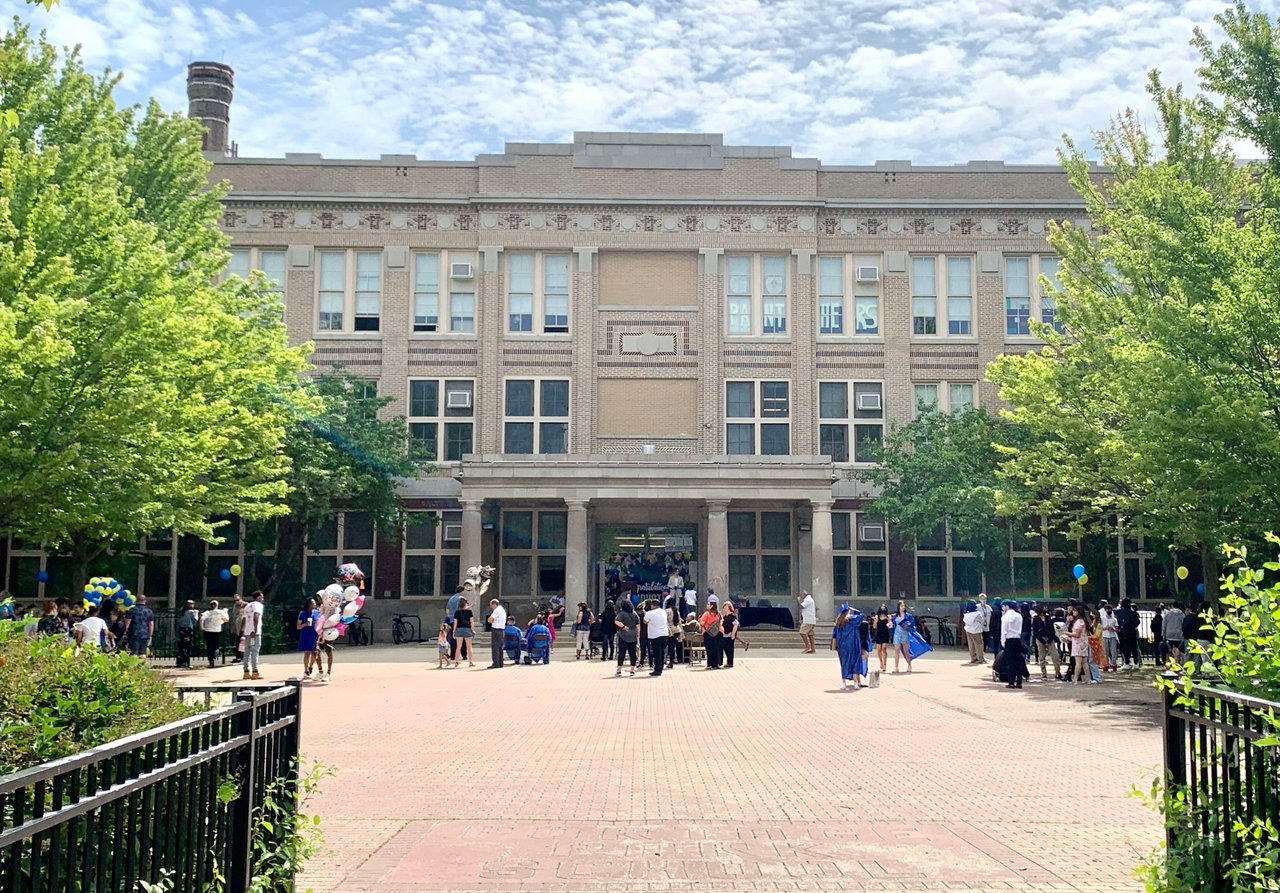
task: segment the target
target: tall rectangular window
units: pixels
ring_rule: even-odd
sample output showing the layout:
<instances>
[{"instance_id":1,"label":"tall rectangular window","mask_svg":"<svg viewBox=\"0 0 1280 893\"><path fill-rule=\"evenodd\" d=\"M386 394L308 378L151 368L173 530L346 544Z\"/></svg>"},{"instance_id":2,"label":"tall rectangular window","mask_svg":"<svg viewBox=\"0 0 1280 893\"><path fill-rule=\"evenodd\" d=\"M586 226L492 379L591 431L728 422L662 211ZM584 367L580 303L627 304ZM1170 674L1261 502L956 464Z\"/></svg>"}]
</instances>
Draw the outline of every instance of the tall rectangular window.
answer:
<instances>
[{"instance_id":1,"label":"tall rectangular window","mask_svg":"<svg viewBox=\"0 0 1280 893\"><path fill-rule=\"evenodd\" d=\"M938 408L939 392L937 384L915 384L913 391L914 402L913 411L913 417L918 416L922 410L932 410Z\"/></svg>"},{"instance_id":2,"label":"tall rectangular window","mask_svg":"<svg viewBox=\"0 0 1280 893\"><path fill-rule=\"evenodd\" d=\"M380 325L382 252L357 251L356 256L355 306L354 325L356 331L379 331Z\"/></svg>"},{"instance_id":3,"label":"tall rectangular window","mask_svg":"<svg viewBox=\"0 0 1280 893\"><path fill-rule=\"evenodd\" d=\"M285 251L276 249L260 249L258 253L259 262L258 267L264 275L267 281L269 290L276 294L279 299L283 300L284 294L284 285L286 277Z\"/></svg>"},{"instance_id":4,"label":"tall rectangular window","mask_svg":"<svg viewBox=\"0 0 1280 893\"><path fill-rule=\"evenodd\" d=\"M405 525L403 556L404 597L410 598L448 596L458 580L461 552L461 511L446 511L441 512L408 512L412 522Z\"/></svg>"},{"instance_id":5,"label":"tall rectangular window","mask_svg":"<svg viewBox=\"0 0 1280 893\"><path fill-rule=\"evenodd\" d=\"M733 255L726 259L726 287L727 333L731 335L785 335L788 329L789 257L773 255Z\"/></svg>"},{"instance_id":6,"label":"tall rectangular window","mask_svg":"<svg viewBox=\"0 0 1280 893\"><path fill-rule=\"evenodd\" d=\"M751 272L752 258L745 256L732 256L727 259L728 309L728 333L733 334L752 334L752 299Z\"/></svg>"},{"instance_id":7,"label":"tall rectangular window","mask_svg":"<svg viewBox=\"0 0 1280 893\"><path fill-rule=\"evenodd\" d=\"M854 260L854 303L855 335L880 335L879 319L880 315L880 260L879 256L856 256Z\"/></svg>"},{"instance_id":8,"label":"tall rectangular window","mask_svg":"<svg viewBox=\"0 0 1280 893\"><path fill-rule=\"evenodd\" d=\"M844 257L820 257L819 262L819 333L826 335L844 335L844 308L845 304L844 283Z\"/></svg>"},{"instance_id":9,"label":"tall rectangular window","mask_svg":"<svg viewBox=\"0 0 1280 893\"><path fill-rule=\"evenodd\" d=\"M848 462L850 457L849 416L849 390L847 382L819 382L819 454L831 456L833 462Z\"/></svg>"},{"instance_id":10,"label":"tall rectangular window","mask_svg":"<svg viewBox=\"0 0 1280 893\"><path fill-rule=\"evenodd\" d=\"M731 381L726 383L726 453L730 455L788 455L790 451L790 416L789 381Z\"/></svg>"},{"instance_id":11,"label":"tall rectangular window","mask_svg":"<svg viewBox=\"0 0 1280 893\"><path fill-rule=\"evenodd\" d=\"M418 332L435 332L439 330L440 318L440 255L436 253L417 253L414 257L414 312L413 329Z\"/></svg>"},{"instance_id":12,"label":"tall rectangular window","mask_svg":"<svg viewBox=\"0 0 1280 893\"><path fill-rule=\"evenodd\" d=\"M569 255L544 255L544 280L543 299L544 333L567 333L569 329Z\"/></svg>"},{"instance_id":13,"label":"tall rectangular window","mask_svg":"<svg viewBox=\"0 0 1280 893\"><path fill-rule=\"evenodd\" d=\"M930 335L937 334L937 309L936 260L935 256L920 256L912 258L912 303L913 335Z\"/></svg>"},{"instance_id":14,"label":"tall rectangular window","mask_svg":"<svg viewBox=\"0 0 1280 893\"><path fill-rule=\"evenodd\" d=\"M1047 286L1043 283L1039 283L1041 294L1041 318L1043 323L1054 328L1060 334L1064 332L1063 326L1057 321L1056 304L1056 293L1062 288L1058 279L1059 259L1055 256L1039 256L1040 273L1048 281Z\"/></svg>"},{"instance_id":15,"label":"tall rectangular window","mask_svg":"<svg viewBox=\"0 0 1280 893\"><path fill-rule=\"evenodd\" d=\"M504 454L565 454L569 452L570 382L562 379L509 379L505 382L504 403Z\"/></svg>"},{"instance_id":16,"label":"tall rectangular window","mask_svg":"<svg viewBox=\"0 0 1280 893\"><path fill-rule=\"evenodd\" d=\"M411 379L409 383L409 401L408 426L411 440L419 446L421 457L428 461L460 461L464 456L474 452L474 380Z\"/></svg>"},{"instance_id":17,"label":"tall rectangular window","mask_svg":"<svg viewBox=\"0 0 1280 893\"><path fill-rule=\"evenodd\" d=\"M763 277L763 334L786 334L787 327L787 257L766 256L762 258Z\"/></svg>"},{"instance_id":18,"label":"tall rectangular window","mask_svg":"<svg viewBox=\"0 0 1280 893\"><path fill-rule=\"evenodd\" d=\"M949 408L952 413L960 412L974 407L974 385L970 383L951 383L949 387Z\"/></svg>"},{"instance_id":19,"label":"tall rectangular window","mask_svg":"<svg viewBox=\"0 0 1280 893\"><path fill-rule=\"evenodd\" d=\"M879 382L856 382L833 381L819 383L819 453L831 456L833 462L875 462L882 443L884 421L883 384Z\"/></svg>"},{"instance_id":20,"label":"tall rectangular window","mask_svg":"<svg viewBox=\"0 0 1280 893\"><path fill-rule=\"evenodd\" d=\"M948 333L952 335L972 335L972 259L968 257L947 257L947 268Z\"/></svg>"},{"instance_id":21,"label":"tall rectangular window","mask_svg":"<svg viewBox=\"0 0 1280 893\"><path fill-rule=\"evenodd\" d=\"M529 332L533 331L534 277L534 254L512 253L509 257L509 279L508 302L509 332Z\"/></svg>"},{"instance_id":22,"label":"tall rectangular window","mask_svg":"<svg viewBox=\"0 0 1280 893\"><path fill-rule=\"evenodd\" d=\"M523 252L508 255L507 331L513 333L567 334L569 330L570 300L570 255Z\"/></svg>"},{"instance_id":23,"label":"tall rectangular window","mask_svg":"<svg viewBox=\"0 0 1280 893\"><path fill-rule=\"evenodd\" d=\"M319 253L320 267L319 315L318 328L322 331L342 331L344 327L344 310L346 295L346 251L322 251Z\"/></svg>"},{"instance_id":24,"label":"tall rectangular window","mask_svg":"<svg viewBox=\"0 0 1280 893\"><path fill-rule=\"evenodd\" d=\"M1006 331L1008 335L1030 335L1031 282L1030 275L1030 257L1007 257L1005 261L1005 281Z\"/></svg>"},{"instance_id":25,"label":"tall rectangular window","mask_svg":"<svg viewBox=\"0 0 1280 893\"><path fill-rule=\"evenodd\" d=\"M727 525L729 529L729 592L735 597L756 598L761 596L780 599L792 595L792 516L790 512L752 511L734 511L727 514Z\"/></svg>"}]
</instances>

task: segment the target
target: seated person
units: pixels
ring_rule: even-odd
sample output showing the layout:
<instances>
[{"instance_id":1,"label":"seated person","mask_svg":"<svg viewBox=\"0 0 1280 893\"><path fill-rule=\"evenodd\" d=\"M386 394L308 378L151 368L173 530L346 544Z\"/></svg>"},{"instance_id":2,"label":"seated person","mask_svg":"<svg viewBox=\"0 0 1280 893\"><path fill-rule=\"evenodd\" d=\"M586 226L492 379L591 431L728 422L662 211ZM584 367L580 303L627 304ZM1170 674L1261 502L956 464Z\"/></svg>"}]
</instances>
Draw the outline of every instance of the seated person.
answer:
<instances>
[{"instance_id":1,"label":"seated person","mask_svg":"<svg viewBox=\"0 0 1280 893\"><path fill-rule=\"evenodd\" d=\"M518 663L520 659L524 635L513 619L509 617L504 630L504 648L507 658Z\"/></svg>"},{"instance_id":2,"label":"seated person","mask_svg":"<svg viewBox=\"0 0 1280 893\"><path fill-rule=\"evenodd\" d=\"M547 624L545 615L538 615L528 628L526 640L526 650L531 656L534 648L534 638L540 634L546 636L546 645L542 662L546 664L550 663L550 630Z\"/></svg>"}]
</instances>

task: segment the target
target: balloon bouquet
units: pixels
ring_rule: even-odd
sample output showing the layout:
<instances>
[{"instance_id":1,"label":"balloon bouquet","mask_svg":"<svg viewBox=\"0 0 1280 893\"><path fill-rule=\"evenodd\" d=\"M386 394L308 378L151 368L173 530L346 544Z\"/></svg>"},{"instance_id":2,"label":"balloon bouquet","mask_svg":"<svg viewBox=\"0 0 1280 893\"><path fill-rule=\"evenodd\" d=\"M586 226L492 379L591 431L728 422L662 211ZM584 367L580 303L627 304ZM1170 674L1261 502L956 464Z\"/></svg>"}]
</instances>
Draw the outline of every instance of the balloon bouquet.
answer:
<instances>
[{"instance_id":1,"label":"balloon bouquet","mask_svg":"<svg viewBox=\"0 0 1280 893\"><path fill-rule=\"evenodd\" d=\"M136 597L114 578L96 576L91 578L84 588L83 593L83 604L86 611L91 606L100 607L103 601L113 601L118 610L127 613L136 605Z\"/></svg>"},{"instance_id":2,"label":"balloon bouquet","mask_svg":"<svg viewBox=\"0 0 1280 893\"><path fill-rule=\"evenodd\" d=\"M466 575L462 582L465 591L473 592L477 601L485 595L490 587L495 570L493 566L474 566L467 569Z\"/></svg>"},{"instance_id":3,"label":"balloon bouquet","mask_svg":"<svg viewBox=\"0 0 1280 893\"><path fill-rule=\"evenodd\" d=\"M346 633L347 627L357 619L366 599L362 591L365 579L365 575L355 563L348 563L340 566L337 571L337 580L315 594L326 623L321 638L326 642L332 642Z\"/></svg>"}]
</instances>

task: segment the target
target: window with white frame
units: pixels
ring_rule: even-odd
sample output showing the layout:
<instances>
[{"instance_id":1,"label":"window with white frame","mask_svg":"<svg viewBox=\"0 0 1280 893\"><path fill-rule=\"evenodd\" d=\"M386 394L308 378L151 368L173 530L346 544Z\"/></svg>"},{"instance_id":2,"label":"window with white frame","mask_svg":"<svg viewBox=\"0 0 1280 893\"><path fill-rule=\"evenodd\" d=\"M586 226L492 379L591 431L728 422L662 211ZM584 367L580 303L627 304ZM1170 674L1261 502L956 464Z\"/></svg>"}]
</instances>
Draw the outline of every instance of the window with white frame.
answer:
<instances>
[{"instance_id":1,"label":"window with white frame","mask_svg":"<svg viewBox=\"0 0 1280 893\"><path fill-rule=\"evenodd\" d=\"M382 252L359 250L322 250L318 252L319 276L318 311L317 327L320 331L339 332L374 332L380 329L382 282Z\"/></svg>"},{"instance_id":2,"label":"window with white frame","mask_svg":"<svg viewBox=\"0 0 1280 893\"><path fill-rule=\"evenodd\" d=\"M789 257L784 255L732 255L726 258L726 278L727 332L731 335L785 335L787 331L789 307Z\"/></svg>"},{"instance_id":3,"label":"window with white frame","mask_svg":"<svg viewBox=\"0 0 1280 893\"><path fill-rule=\"evenodd\" d=\"M462 512L446 511L409 511L410 523L405 525L403 559L403 595L407 598L450 596L460 579Z\"/></svg>"},{"instance_id":4,"label":"window with white frame","mask_svg":"<svg viewBox=\"0 0 1280 893\"><path fill-rule=\"evenodd\" d=\"M941 279L945 288L946 335L969 336L974 335L973 318L973 259L969 256L921 255L912 257L911 279L912 295L912 331L914 335L938 335L939 292L938 283Z\"/></svg>"},{"instance_id":5,"label":"window with white frame","mask_svg":"<svg viewBox=\"0 0 1280 893\"><path fill-rule=\"evenodd\" d=\"M883 519L865 513L836 511L832 513L833 585L836 597L885 598L888 593L888 540L887 525Z\"/></svg>"},{"instance_id":6,"label":"window with white frame","mask_svg":"<svg viewBox=\"0 0 1280 893\"><path fill-rule=\"evenodd\" d=\"M937 299L936 272L937 260L935 256L913 256L911 281L912 297L912 332L916 335L937 335Z\"/></svg>"},{"instance_id":7,"label":"window with white frame","mask_svg":"<svg viewBox=\"0 0 1280 893\"><path fill-rule=\"evenodd\" d=\"M410 379L409 384L408 430L411 440L420 447L421 453L427 461L456 462L474 451L474 380L424 379Z\"/></svg>"},{"instance_id":8,"label":"window with white frame","mask_svg":"<svg viewBox=\"0 0 1280 893\"><path fill-rule=\"evenodd\" d=\"M818 259L819 318L819 335L836 336L852 334L862 336L880 334L880 259L875 256L823 256Z\"/></svg>"},{"instance_id":9,"label":"window with white frame","mask_svg":"<svg viewBox=\"0 0 1280 893\"><path fill-rule=\"evenodd\" d=\"M1061 325L1057 322L1055 289L1059 288L1058 278L1059 258L1049 255L1026 255L1005 257L1005 296L1006 334L1010 336L1028 336L1032 334L1030 322L1038 311L1040 321L1062 332Z\"/></svg>"},{"instance_id":10,"label":"window with white frame","mask_svg":"<svg viewBox=\"0 0 1280 893\"><path fill-rule=\"evenodd\" d=\"M544 600L564 592L565 584L567 540L567 512L526 509L503 509L501 524L501 564L498 577L502 598L510 605L527 600Z\"/></svg>"},{"instance_id":11,"label":"window with white frame","mask_svg":"<svg viewBox=\"0 0 1280 893\"><path fill-rule=\"evenodd\" d=\"M883 398L883 384L879 382L828 381L819 383L819 454L831 456L833 462L874 462L883 442L884 413Z\"/></svg>"},{"instance_id":12,"label":"window with white frame","mask_svg":"<svg viewBox=\"0 0 1280 893\"><path fill-rule=\"evenodd\" d=\"M331 582L338 566L347 563L356 563L366 575L366 585L369 592L376 591L373 582L375 570L375 526L372 516L368 512L342 511L330 516L307 535L307 545L304 557L304 573L310 588L317 588Z\"/></svg>"},{"instance_id":13,"label":"window with white frame","mask_svg":"<svg viewBox=\"0 0 1280 893\"><path fill-rule=\"evenodd\" d=\"M972 257L946 257L947 273L948 335L973 335L973 308Z\"/></svg>"},{"instance_id":14,"label":"window with white frame","mask_svg":"<svg viewBox=\"0 0 1280 893\"><path fill-rule=\"evenodd\" d=\"M569 330L570 272L570 254L535 252L511 252L507 256L508 288L507 301L508 331L514 333L567 334Z\"/></svg>"},{"instance_id":15,"label":"window with white frame","mask_svg":"<svg viewBox=\"0 0 1280 893\"><path fill-rule=\"evenodd\" d=\"M931 382L929 383L918 383L913 386L913 417L918 417L921 407L952 413L975 407L976 384L972 382Z\"/></svg>"},{"instance_id":16,"label":"window with white frame","mask_svg":"<svg viewBox=\"0 0 1280 893\"><path fill-rule=\"evenodd\" d=\"M788 511L729 511L727 515L729 558L729 597L733 599L766 597L773 598L785 598L793 593L791 585L792 555L792 514Z\"/></svg>"},{"instance_id":17,"label":"window with white frame","mask_svg":"<svg viewBox=\"0 0 1280 893\"><path fill-rule=\"evenodd\" d=\"M567 454L569 450L569 414L570 382L564 379L506 379L504 390L504 411L503 452L507 454Z\"/></svg>"},{"instance_id":18,"label":"window with white frame","mask_svg":"<svg viewBox=\"0 0 1280 893\"><path fill-rule=\"evenodd\" d=\"M423 333L455 333L470 334L475 332L474 253L441 250L414 252L413 331Z\"/></svg>"},{"instance_id":19,"label":"window with white frame","mask_svg":"<svg viewBox=\"0 0 1280 893\"><path fill-rule=\"evenodd\" d=\"M788 455L790 451L790 406L788 381L728 381L726 385L726 418L725 441L727 455Z\"/></svg>"},{"instance_id":20,"label":"window with white frame","mask_svg":"<svg viewBox=\"0 0 1280 893\"><path fill-rule=\"evenodd\" d=\"M227 275L235 275L247 281L253 271L260 271L266 279L267 289L280 301L284 301L284 285L286 278L285 250L281 248L234 248L229 251L231 256L226 269Z\"/></svg>"}]
</instances>

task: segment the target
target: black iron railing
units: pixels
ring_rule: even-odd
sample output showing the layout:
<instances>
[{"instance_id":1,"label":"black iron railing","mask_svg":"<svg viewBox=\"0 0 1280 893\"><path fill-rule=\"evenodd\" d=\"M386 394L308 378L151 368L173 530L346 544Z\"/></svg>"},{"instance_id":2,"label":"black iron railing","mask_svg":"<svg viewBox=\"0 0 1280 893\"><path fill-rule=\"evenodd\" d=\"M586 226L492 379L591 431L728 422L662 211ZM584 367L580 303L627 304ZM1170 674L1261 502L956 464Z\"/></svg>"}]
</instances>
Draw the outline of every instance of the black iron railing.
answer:
<instances>
[{"instance_id":1,"label":"black iron railing","mask_svg":"<svg viewBox=\"0 0 1280 893\"><path fill-rule=\"evenodd\" d=\"M1205 891L1231 890L1230 870L1247 857L1248 842L1237 830L1268 820L1280 828L1280 747L1275 746L1280 703L1196 684L1189 690L1165 691L1163 717L1165 763L1167 776L1166 801L1167 846L1170 858L1183 861L1183 873L1206 880Z\"/></svg>"},{"instance_id":2,"label":"black iron railing","mask_svg":"<svg viewBox=\"0 0 1280 893\"><path fill-rule=\"evenodd\" d=\"M223 876L227 893L244 893L252 876L255 845L268 831L254 821L255 811L271 790L279 802L279 790L296 805L301 701L300 683L295 681L274 690L245 692L207 687L180 689L179 696L208 698L209 711L66 758L0 778L0 891L20 893L136 893L139 879L154 883L167 873L175 893L200 893ZM226 706L211 706L214 698L230 698Z\"/></svg>"}]
</instances>

